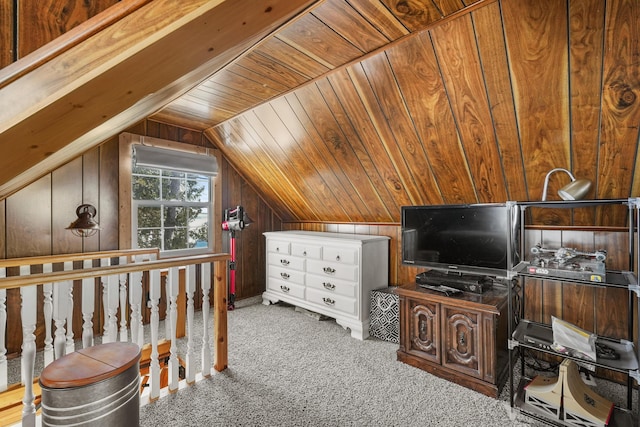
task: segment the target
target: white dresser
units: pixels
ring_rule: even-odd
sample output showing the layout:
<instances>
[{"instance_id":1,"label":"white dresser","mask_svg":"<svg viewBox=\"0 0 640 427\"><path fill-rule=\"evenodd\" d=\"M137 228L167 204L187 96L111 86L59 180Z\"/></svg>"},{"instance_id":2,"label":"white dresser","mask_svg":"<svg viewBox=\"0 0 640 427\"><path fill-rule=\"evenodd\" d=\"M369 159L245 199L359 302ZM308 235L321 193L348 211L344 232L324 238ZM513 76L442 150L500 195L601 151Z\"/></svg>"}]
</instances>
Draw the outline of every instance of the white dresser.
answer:
<instances>
[{"instance_id":1,"label":"white dresser","mask_svg":"<svg viewBox=\"0 0 640 427\"><path fill-rule=\"evenodd\" d=\"M266 242L266 290L263 294L263 304L268 305L279 301L283 301L335 319L338 324L351 330L351 336L363 340L369 336L370 290L388 286L389 237L380 236L304 231L265 232Z\"/></svg>"}]
</instances>

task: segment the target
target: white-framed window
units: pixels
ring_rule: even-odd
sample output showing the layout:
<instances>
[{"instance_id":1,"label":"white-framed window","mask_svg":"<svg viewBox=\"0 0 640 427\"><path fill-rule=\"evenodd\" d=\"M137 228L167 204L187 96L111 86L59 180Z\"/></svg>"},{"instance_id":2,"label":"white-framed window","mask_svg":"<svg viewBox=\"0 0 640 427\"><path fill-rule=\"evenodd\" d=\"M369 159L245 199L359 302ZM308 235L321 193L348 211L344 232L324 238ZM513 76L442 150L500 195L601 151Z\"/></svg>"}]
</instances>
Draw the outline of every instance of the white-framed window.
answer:
<instances>
[{"instance_id":1,"label":"white-framed window","mask_svg":"<svg viewBox=\"0 0 640 427\"><path fill-rule=\"evenodd\" d=\"M133 248L159 248L163 256L184 255L208 252L213 251L213 178L218 170L215 157L134 144L131 159L131 242Z\"/></svg>"}]
</instances>

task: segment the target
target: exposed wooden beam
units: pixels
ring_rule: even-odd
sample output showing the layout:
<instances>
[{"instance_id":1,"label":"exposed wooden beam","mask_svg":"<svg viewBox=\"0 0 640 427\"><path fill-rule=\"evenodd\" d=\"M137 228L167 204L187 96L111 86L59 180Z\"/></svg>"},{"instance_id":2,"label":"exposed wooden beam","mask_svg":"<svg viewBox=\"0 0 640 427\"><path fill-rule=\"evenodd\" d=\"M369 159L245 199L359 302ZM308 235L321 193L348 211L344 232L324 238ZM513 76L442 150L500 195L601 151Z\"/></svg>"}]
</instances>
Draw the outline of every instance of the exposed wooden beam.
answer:
<instances>
[{"instance_id":1,"label":"exposed wooden beam","mask_svg":"<svg viewBox=\"0 0 640 427\"><path fill-rule=\"evenodd\" d=\"M153 113L164 105L187 91L251 46L312 4L315 0L194 0L177 2L170 0L155 0L84 41L0 89L0 151L4 154L0 160L0 199L102 142L119 131Z\"/></svg>"}]
</instances>

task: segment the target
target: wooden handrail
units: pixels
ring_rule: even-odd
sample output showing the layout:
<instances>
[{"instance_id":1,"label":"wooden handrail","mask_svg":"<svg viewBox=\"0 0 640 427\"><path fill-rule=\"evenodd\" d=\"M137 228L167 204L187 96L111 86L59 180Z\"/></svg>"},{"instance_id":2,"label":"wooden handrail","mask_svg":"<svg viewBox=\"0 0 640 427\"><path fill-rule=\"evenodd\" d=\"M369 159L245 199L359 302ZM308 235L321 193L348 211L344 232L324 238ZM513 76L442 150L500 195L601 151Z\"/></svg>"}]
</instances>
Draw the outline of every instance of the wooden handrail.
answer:
<instances>
[{"instance_id":1,"label":"wooden handrail","mask_svg":"<svg viewBox=\"0 0 640 427\"><path fill-rule=\"evenodd\" d=\"M230 254L205 254L186 257L149 261L141 263L95 267L91 268L47 273L41 273L22 276L16 276L0 278L0 289L8 289L40 284L47 283L52 283L103 276L169 268L202 263L227 261L231 259Z\"/></svg>"},{"instance_id":2,"label":"wooden handrail","mask_svg":"<svg viewBox=\"0 0 640 427\"><path fill-rule=\"evenodd\" d=\"M156 258L159 258L159 248L145 248L143 249L133 249L115 250L95 252L90 252L52 255L16 258L0 259L0 268L5 267L12 267L24 265L36 265L50 263L59 263L69 261L80 261L92 259L111 258L125 256L132 256L148 254L149 255L156 255Z\"/></svg>"},{"instance_id":3,"label":"wooden handrail","mask_svg":"<svg viewBox=\"0 0 640 427\"><path fill-rule=\"evenodd\" d=\"M55 57L60 55L70 49L88 39L99 32L151 2L153 0L122 0L102 12L81 23L49 43L41 47L15 62L3 68L0 72L0 88L12 82Z\"/></svg>"}]
</instances>

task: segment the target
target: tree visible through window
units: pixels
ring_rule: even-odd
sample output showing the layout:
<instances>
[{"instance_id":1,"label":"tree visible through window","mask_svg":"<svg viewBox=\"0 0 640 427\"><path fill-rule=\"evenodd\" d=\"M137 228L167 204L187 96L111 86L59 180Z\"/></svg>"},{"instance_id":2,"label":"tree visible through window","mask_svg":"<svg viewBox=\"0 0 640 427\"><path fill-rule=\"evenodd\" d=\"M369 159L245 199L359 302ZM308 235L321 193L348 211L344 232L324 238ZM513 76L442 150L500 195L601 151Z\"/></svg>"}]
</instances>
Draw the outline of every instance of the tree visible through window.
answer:
<instances>
[{"instance_id":1,"label":"tree visible through window","mask_svg":"<svg viewBox=\"0 0 640 427\"><path fill-rule=\"evenodd\" d=\"M139 167L134 165L132 171L132 210L134 233L139 248L159 247L162 252L181 250L206 249L210 248L210 216L211 182L209 176L159 168Z\"/></svg>"}]
</instances>

